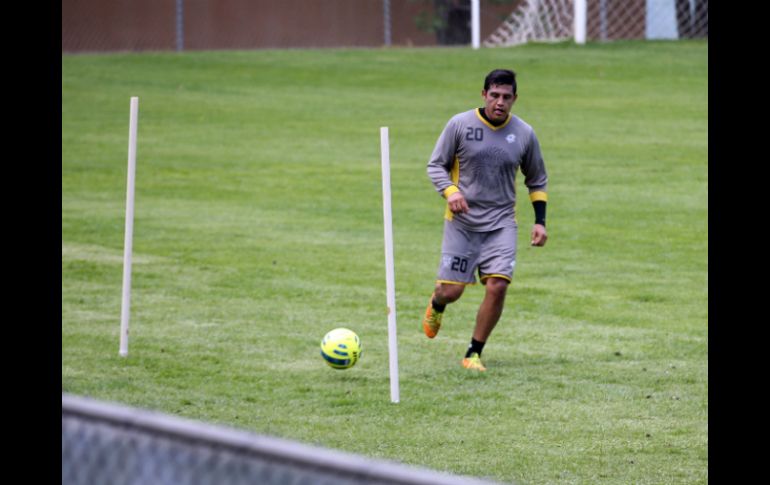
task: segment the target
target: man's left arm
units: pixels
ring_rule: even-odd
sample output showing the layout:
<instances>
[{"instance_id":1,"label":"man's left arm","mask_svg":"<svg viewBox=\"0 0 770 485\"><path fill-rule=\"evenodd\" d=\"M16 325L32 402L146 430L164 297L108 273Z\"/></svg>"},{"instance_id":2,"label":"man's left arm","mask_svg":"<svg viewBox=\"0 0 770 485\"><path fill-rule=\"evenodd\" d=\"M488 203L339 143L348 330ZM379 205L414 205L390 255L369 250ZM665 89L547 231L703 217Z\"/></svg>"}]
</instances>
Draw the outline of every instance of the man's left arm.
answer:
<instances>
[{"instance_id":1,"label":"man's left arm","mask_svg":"<svg viewBox=\"0 0 770 485\"><path fill-rule=\"evenodd\" d=\"M530 142L522 161L521 170L525 177L524 183L528 187L530 199L532 203L535 214L535 223L532 230L531 237L531 246L544 246L547 240L546 221L546 210L548 198L547 189L547 185L548 179L538 140L534 132L532 132Z\"/></svg>"},{"instance_id":2,"label":"man's left arm","mask_svg":"<svg viewBox=\"0 0 770 485\"><path fill-rule=\"evenodd\" d=\"M544 191L536 191L534 192L530 192L530 198L532 202L535 213L535 224L534 224L531 236L531 246L544 246L547 240L547 234L545 226L545 220L547 201L547 193Z\"/></svg>"}]
</instances>

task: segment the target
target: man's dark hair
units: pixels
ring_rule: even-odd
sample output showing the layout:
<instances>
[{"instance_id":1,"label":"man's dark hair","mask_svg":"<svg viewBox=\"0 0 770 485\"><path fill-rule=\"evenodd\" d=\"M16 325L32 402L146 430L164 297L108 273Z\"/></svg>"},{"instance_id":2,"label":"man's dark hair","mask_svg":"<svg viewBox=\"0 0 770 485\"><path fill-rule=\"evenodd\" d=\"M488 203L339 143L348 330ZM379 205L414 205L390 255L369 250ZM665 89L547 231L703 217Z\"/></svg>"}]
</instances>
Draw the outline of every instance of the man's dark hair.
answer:
<instances>
[{"instance_id":1,"label":"man's dark hair","mask_svg":"<svg viewBox=\"0 0 770 485\"><path fill-rule=\"evenodd\" d=\"M497 69L490 72L486 77L484 83L484 90L488 91L491 85L512 85L514 95L517 91L516 76L514 72L510 70Z\"/></svg>"}]
</instances>

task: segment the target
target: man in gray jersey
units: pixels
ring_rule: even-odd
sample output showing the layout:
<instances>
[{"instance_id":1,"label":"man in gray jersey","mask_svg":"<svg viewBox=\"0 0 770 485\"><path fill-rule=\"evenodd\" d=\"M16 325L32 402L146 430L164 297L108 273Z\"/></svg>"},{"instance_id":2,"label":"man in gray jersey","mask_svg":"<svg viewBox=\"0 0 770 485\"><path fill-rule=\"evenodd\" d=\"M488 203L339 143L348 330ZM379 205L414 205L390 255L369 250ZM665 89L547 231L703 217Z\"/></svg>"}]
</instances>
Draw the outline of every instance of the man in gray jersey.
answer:
<instances>
[{"instance_id":1,"label":"man in gray jersey","mask_svg":"<svg viewBox=\"0 0 770 485\"><path fill-rule=\"evenodd\" d=\"M428 338L434 338L439 330L446 305L459 300L467 284L475 284L477 271L486 292L478 312L471 342L462 363L463 367L479 371L486 370L480 358L484 345L501 316L508 286L511 281L516 260L517 226L515 218L515 177L517 170L521 170L535 213L535 222L531 235L531 246L544 246L547 239L545 225L547 176L538 140L531 126L509 112L517 97L515 73L509 70L494 70L486 76L482 93L484 107L458 114L450 119L439 137L427 166L427 173L435 188L447 201L441 259L436 284L423 320L423 329Z\"/></svg>"}]
</instances>

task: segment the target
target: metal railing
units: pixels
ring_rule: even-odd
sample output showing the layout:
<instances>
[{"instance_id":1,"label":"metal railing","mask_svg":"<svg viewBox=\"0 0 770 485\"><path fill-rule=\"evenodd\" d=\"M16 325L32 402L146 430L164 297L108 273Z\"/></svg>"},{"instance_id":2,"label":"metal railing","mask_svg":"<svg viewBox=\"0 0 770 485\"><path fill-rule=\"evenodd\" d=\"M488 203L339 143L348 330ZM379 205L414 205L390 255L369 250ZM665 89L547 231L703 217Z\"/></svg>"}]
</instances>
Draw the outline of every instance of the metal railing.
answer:
<instances>
[{"instance_id":1,"label":"metal railing","mask_svg":"<svg viewBox=\"0 0 770 485\"><path fill-rule=\"evenodd\" d=\"M453 475L311 446L273 437L265 436L71 395L62 394L62 484L73 485L108 484L112 485L261 484L289 485L294 484L318 484L341 485L364 484L444 485L479 485L492 483L472 478Z\"/></svg>"}]
</instances>

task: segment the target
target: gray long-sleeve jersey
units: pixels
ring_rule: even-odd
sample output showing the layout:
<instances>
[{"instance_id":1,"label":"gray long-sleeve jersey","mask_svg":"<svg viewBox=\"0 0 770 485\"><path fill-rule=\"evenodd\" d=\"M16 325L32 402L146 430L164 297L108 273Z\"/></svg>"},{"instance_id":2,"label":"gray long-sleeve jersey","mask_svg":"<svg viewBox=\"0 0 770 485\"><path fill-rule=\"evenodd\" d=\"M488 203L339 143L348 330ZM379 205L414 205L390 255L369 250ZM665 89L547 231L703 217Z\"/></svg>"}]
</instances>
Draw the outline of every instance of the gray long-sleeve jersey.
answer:
<instances>
[{"instance_id":1,"label":"gray long-sleeve jersey","mask_svg":"<svg viewBox=\"0 0 770 485\"><path fill-rule=\"evenodd\" d=\"M455 221L471 231L484 232L494 230L514 223L516 195L515 190L515 178L518 168L525 175L524 183L529 190L531 200L546 200L547 175L538 140L531 126L512 114L502 126L495 127L480 115L478 108L456 115L450 119L439 137L427 166L427 173L437 191L443 195L451 194L456 186L465 198L470 209L468 213L454 214L447 209L445 218Z\"/></svg>"}]
</instances>

